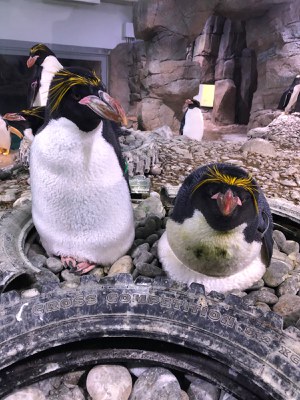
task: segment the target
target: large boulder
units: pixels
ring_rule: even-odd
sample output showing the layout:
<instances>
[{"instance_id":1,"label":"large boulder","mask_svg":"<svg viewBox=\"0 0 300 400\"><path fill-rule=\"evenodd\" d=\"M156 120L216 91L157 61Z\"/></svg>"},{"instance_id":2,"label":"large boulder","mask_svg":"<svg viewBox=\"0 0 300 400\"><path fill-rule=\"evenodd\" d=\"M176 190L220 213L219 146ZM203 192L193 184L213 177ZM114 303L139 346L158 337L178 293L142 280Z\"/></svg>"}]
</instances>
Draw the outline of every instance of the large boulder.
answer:
<instances>
[{"instance_id":1,"label":"large boulder","mask_svg":"<svg viewBox=\"0 0 300 400\"><path fill-rule=\"evenodd\" d=\"M229 79L223 79L225 80L220 80L216 82L215 87L215 95L212 115L214 123L228 125L235 123L235 107L236 91L236 87L233 81Z\"/></svg>"}]
</instances>

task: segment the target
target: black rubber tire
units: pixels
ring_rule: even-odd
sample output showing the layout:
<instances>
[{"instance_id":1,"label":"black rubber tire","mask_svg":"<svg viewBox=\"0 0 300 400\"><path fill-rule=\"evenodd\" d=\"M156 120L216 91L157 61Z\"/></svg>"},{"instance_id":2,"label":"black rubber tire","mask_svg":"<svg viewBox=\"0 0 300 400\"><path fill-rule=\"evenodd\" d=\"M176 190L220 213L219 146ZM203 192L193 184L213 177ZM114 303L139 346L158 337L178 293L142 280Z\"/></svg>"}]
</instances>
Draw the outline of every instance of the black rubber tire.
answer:
<instances>
[{"instance_id":1,"label":"black rubber tire","mask_svg":"<svg viewBox=\"0 0 300 400\"><path fill-rule=\"evenodd\" d=\"M224 299L221 295L212 293L206 297L202 285L192 284L190 288L178 285L165 278L156 279L142 278L133 283L131 275L124 274L114 277L101 279L98 283L92 276L82 277L80 286L75 289L63 289L57 284L45 284L42 293L32 298L22 298L14 291L1 294L0 325L0 395L5 396L18 387L63 371L101 363L116 362L125 363L129 360L146 363L164 365L173 369L204 377L243 400L261 399L300 400L299 374L300 356L300 337L298 329L292 328L283 331L281 318L272 312L264 316L259 310L246 307L240 298L230 295Z\"/></svg>"}]
</instances>

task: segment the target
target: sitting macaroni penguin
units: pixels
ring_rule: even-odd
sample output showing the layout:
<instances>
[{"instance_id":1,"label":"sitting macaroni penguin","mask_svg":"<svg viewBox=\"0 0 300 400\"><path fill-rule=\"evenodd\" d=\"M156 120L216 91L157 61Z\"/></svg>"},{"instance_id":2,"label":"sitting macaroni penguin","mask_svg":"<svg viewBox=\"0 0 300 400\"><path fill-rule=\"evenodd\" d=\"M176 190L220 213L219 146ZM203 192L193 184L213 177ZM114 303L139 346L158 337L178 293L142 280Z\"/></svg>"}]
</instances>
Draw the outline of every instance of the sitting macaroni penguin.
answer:
<instances>
[{"instance_id":1,"label":"sitting macaroni penguin","mask_svg":"<svg viewBox=\"0 0 300 400\"><path fill-rule=\"evenodd\" d=\"M180 130L180 134L186 136L191 139L200 141L202 140L204 127L202 111L201 110L199 101L195 99L191 100L192 99L187 99L183 107L184 115L181 121Z\"/></svg>"},{"instance_id":2,"label":"sitting macaroni penguin","mask_svg":"<svg viewBox=\"0 0 300 400\"><path fill-rule=\"evenodd\" d=\"M228 164L210 164L199 168L186 178L178 193L173 212L167 223L166 230L159 241L158 250L158 255L164 269L171 278L177 281L187 283L197 282L203 284L207 291L229 292L234 289L243 290L249 287L261 278L270 262L273 247L272 230L272 216L267 202L261 190L255 180L242 169L236 166Z\"/></svg>"},{"instance_id":3,"label":"sitting macaroni penguin","mask_svg":"<svg viewBox=\"0 0 300 400\"><path fill-rule=\"evenodd\" d=\"M44 125L35 137L31 147L30 166L32 197L32 211L33 221L40 236L42 244L49 255L60 255L63 263L77 273L87 273L98 264L109 265L125 254L131 246L134 239L134 221L129 189L124 171L125 166L117 136L104 128L103 120L107 119L126 124L126 117L123 109L119 103L103 91L103 87L99 78L93 72L80 68L71 67L59 71L55 74L50 87Z\"/></svg>"}]
</instances>

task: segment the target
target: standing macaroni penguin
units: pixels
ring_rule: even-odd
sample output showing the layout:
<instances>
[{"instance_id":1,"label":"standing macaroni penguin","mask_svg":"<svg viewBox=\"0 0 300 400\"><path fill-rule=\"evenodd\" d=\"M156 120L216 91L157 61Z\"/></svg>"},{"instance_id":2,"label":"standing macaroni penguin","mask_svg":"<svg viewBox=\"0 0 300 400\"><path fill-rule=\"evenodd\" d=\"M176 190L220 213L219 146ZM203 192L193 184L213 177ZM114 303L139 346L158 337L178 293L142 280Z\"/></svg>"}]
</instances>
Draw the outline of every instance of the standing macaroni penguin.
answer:
<instances>
[{"instance_id":1,"label":"standing macaroni penguin","mask_svg":"<svg viewBox=\"0 0 300 400\"><path fill-rule=\"evenodd\" d=\"M281 97L277 108L281 110L284 110L286 114L289 113L292 108L295 107L295 103L297 105L298 101L298 97L300 92L300 75L297 75L288 89L283 93ZM294 111L299 111L299 109L298 109Z\"/></svg>"},{"instance_id":2,"label":"standing macaroni penguin","mask_svg":"<svg viewBox=\"0 0 300 400\"><path fill-rule=\"evenodd\" d=\"M203 136L203 117L199 101L195 100L187 99L185 102L183 109L184 111L184 115L181 122L180 129L180 134L188 137L191 139L201 141Z\"/></svg>"},{"instance_id":3,"label":"standing macaroni penguin","mask_svg":"<svg viewBox=\"0 0 300 400\"><path fill-rule=\"evenodd\" d=\"M103 119L107 118L116 122L126 123L126 116L120 104L103 91L100 79L88 70L73 67L61 70L56 73L51 83L46 111L45 123L40 132L36 135L31 147L30 168L32 196L32 211L33 221L39 234L43 245L49 255L59 255L64 263L76 272L85 273L94 268L96 264L109 265L125 254L131 246L134 238L134 226L133 213L128 185L124 175L123 164L119 143L115 134L103 129Z\"/></svg>"},{"instance_id":4,"label":"standing macaroni penguin","mask_svg":"<svg viewBox=\"0 0 300 400\"><path fill-rule=\"evenodd\" d=\"M54 74L63 67L59 62L55 55L48 47L43 44L35 44L30 50L30 55L27 61L27 67L31 68L35 65L35 70L30 84L28 98L29 107L36 106L46 106L48 96L48 92L50 84Z\"/></svg>"},{"instance_id":5,"label":"standing macaroni penguin","mask_svg":"<svg viewBox=\"0 0 300 400\"><path fill-rule=\"evenodd\" d=\"M267 202L261 190L255 180L242 169L231 164L211 164L200 167L186 178L177 196L173 212L167 223L166 230L159 241L158 250L159 258L165 270L170 277L178 281L188 283L196 282L204 284L208 292L212 291L227 292L234 289L243 290L249 287L261 278L270 262L273 247L272 230L272 216Z\"/></svg>"}]
</instances>

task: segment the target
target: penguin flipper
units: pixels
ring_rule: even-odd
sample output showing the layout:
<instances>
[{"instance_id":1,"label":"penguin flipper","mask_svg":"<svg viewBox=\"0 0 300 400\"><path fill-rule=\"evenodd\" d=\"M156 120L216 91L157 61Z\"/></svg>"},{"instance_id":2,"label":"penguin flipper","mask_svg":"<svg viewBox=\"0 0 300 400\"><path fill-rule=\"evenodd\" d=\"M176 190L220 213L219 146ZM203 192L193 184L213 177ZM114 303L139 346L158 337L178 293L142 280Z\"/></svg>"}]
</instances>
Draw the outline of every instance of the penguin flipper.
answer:
<instances>
[{"instance_id":1,"label":"penguin flipper","mask_svg":"<svg viewBox=\"0 0 300 400\"><path fill-rule=\"evenodd\" d=\"M33 107L33 104L38 92L38 84L37 80L35 80L30 83L28 91L28 105L30 108Z\"/></svg>"},{"instance_id":2,"label":"penguin flipper","mask_svg":"<svg viewBox=\"0 0 300 400\"><path fill-rule=\"evenodd\" d=\"M272 235L273 229L273 225L272 216L268 204L267 207L263 208L259 216L259 221L258 230L261 236L262 243L263 247L263 250L264 262L265 260L267 267L270 263L273 251L273 239ZM264 203L266 203L266 201L264 198Z\"/></svg>"},{"instance_id":3,"label":"penguin flipper","mask_svg":"<svg viewBox=\"0 0 300 400\"><path fill-rule=\"evenodd\" d=\"M293 89L287 89L282 95L279 102L277 109L282 110L284 110L287 105L289 102Z\"/></svg>"},{"instance_id":4,"label":"penguin flipper","mask_svg":"<svg viewBox=\"0 0 300 400\"><path fill-rule=\"evenodd\" d=\"M186 112L185 112L181 121L180 127L179 131L180 135L183 135L183 129L185 124L185 120Z\"/></svg>"}]
</instances>

